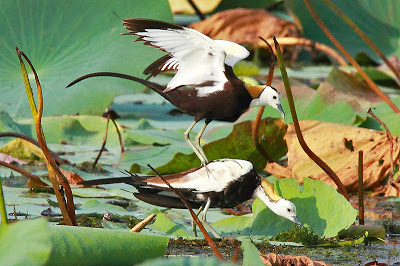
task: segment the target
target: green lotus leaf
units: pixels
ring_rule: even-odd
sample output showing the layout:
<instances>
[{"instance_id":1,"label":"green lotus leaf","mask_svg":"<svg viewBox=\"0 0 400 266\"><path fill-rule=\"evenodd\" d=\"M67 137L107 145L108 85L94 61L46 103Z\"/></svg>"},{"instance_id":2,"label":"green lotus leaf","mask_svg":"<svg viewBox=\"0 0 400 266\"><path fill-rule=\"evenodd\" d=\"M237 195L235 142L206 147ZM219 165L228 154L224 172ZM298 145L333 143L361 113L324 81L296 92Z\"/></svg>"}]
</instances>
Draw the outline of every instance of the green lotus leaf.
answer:
<instances>
[{"instance_id":1,"label":"green lotus leaf","mask_svg":"<svg viewBox=\"0 0 400 266\"><path fill-rule=\"evenodd\" d=\"M16 46L29 57L37 72L42 85L44 101L44 115L85 113L90 114L101 114L110 104L114 96L135 91L134 88L143 88L134 83L117 79L107 78L94 78L76 85L68 89L64 89L69 83L80 76L93 72L104 71L118 72L133 75L140 76L145 67L163 54L152 47L146 47L141 44L133 44L134 37L119 35L127 31L122 25L121 19L135 17L144 17L168 21L172 21L172 15L167 0L121 0L115 1L99 0L77 1L62 1L42 0L39 5L36 1L10 1L2 0L0 12L1 17L0 26L1 43L0 48L0 105L13 116L32 117L29 108L21 75L21 71L15 50Z\"/></svg>"}]
</instances>

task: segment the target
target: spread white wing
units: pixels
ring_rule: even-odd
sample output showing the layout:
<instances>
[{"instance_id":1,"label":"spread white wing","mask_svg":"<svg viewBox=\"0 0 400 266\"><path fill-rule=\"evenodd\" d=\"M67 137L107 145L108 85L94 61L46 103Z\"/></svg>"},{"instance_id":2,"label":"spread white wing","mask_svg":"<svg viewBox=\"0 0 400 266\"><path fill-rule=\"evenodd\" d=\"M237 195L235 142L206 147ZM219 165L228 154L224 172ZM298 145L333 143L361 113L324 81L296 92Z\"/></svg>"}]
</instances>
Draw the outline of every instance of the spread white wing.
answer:
<instances>
[{"instance_id":1,"label":"spread white wing","mask_svg":"<svg viewBox=\"0 0 400 266\"><path fill-rule=\"evenodd\" d=\"M166 91L188 85L194 86L214 82L214 86L222 88L224 86L218 86L218 83L225 83L227 79L225 75L225 63L232 66L237 62L247 57L249 53L245 48L235 43L227 41L214 40L203 34L193 29L163 22L145 19L125 19L124 26L133 34L139 36L138 41L143 41L147 44L158 48L168 53L172 57L165 61L160 69L162 71L165 69L178 69L175 75L167 85Z\"/></svg>"}]
</instances>

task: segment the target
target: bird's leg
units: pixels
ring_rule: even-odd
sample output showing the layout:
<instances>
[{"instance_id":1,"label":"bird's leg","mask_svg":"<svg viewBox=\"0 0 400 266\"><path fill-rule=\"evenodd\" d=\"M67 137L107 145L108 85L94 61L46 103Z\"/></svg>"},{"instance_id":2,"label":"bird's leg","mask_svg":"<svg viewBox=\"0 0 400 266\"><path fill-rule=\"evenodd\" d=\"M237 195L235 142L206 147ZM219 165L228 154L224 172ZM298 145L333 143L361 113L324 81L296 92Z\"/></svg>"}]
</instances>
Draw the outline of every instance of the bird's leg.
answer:
<instances>
[{"instance_id":1,"label":"bird's leg","mask_svg":"<svg viewBox=\"0 0 400 266\"><path fill-rule=\"evenodd\" d=\"M205 123L204 125L196 137L195 140L194 144L195 144L197 149L206 161L207 163L208 161L208 160L204 152L200 143L201 137L205 130L208 124L209 123Z\"/></svg>"},{"instance_id":2,"label":"bird's leg","mask_svg":"<svg viewBox=\"0 0 400 266\"><path fill-rule=\"evenodd\" d=\"M199 218L203 225L205 227L217 238L221 238L221 237L211 226L206 220L206 214L209 208L211 203L211 199L209 197L207 201L207 202L199 217Z\"/></svg>"},{"instance_id":3,"label":"bird's leg","mask_svg":"<svg viewBox=\"0 0 400 266\"><path fill-rule=\"evenodd\" d=\"M202 155L192 142L189 137L189 134L190 132L197 122L196 119L186 131L185 130L184 136L186 141L195 153L197 157L198 157L201 162L202 165L206 167L207 159L202 156Z\"/></svg>"},{"instance_id":4,"label":"bird's leg","mask_svg":"<svg viewBox=\"0 0 400 266\"><path fill-rule=\"evenodd\" d=\"M197 233L196 224L194 220L192 218L192 223L191 221L192 226L192 230L195 237L197 237ZM205 206L205 204L204 204L202 205L201 205L196 214L196 216L200 216L199 215L204 208Z\"/></svg>"}]
</instances>

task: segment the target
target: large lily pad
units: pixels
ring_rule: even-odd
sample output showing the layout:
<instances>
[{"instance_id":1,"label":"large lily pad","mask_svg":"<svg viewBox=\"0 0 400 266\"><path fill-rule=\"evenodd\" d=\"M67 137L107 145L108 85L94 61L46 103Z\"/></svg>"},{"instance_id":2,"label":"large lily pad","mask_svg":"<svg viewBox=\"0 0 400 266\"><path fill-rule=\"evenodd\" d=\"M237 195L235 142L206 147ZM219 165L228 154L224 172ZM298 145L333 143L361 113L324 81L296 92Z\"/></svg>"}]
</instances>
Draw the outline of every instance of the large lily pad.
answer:
<instances>
[{"instance_id":1,"label":"large lily pad","mask_svg":"<svg viewBox=\"0 0 400 266\"><path fill-rule=\"evenodd\" d=\"M297 215L302 223L318 233L327 237L332 237L337 235L339 231L350 226L355 221L357 212L346 199L333 188L321 181L304 178L302 191L296 179L282 179L274 183L276 191L283 197L290 200L296 205L297 211ZM259 199L254 201L252 208L254 214L250 216L240 216L229 218L213 223L214 228L225 234L248 235L260 235L273 236L282 231L290 229L293 225L293 223L275 214L266 207Z\"/></svg>"},{"instance_id":2,"label":"large lily pad","mask_svg":"<svg viewBox=\"0 0 400 266\"><path fill-rule=\"evenodd\" d=\"M252 162L255 168L260 171L265 167L267 160L254 146L252 140L252 121L246 121L235 125L234 126L232 132L226 138L220 139L204 145L203 149L210 161L223 158L231 158L248 160ZM273 160L277 160L285 154L286 150L286 146L283 137L286 131L286 126L281 119L271 119L267 118L260 121L259 132L259 140L260 144L270 157ZM200 165L200 161L194 153L187 155L178 152L171 161L165 165L157 168L160 173L174 173L183 171Z\"/></svg>"},{"instance_id":3,"label":"large lily pad","mask_svg":"<svg viewBox=\"0 0 400 266\"><path fill-rule=\"evenodd\" d=\"M103 264L122 265L139 263L145 260L162 256L165 252L168 242L168 237L153 236L128 232L90 228L63 226L51 226L44 220L39 220L38 219L21 221L11 225L1 225L0 232L1 237L0 242L1 247L0 262L5 265L15 264L44 265L61 265L78 264L83 265Z\"/></svg>"},{"instance_id":4,"label":"large lily pad","mask_svg":"<svg viewBox=\"0 0 400 266\"><path fill-rule=\"evenodd\" d=\"M356 23L381 50L387 56L396 55L400 55L399 36L400 38L400 3L395 0L389 0L382 4L381 2L373 0L356 0L352 1L342 0L330 0L333 3ZM380 60L376 55L358 35L338 16L322 1L311 0L310 3L331 32L336 37L349 53L353 56L360 52L365 52L371 57ZM324 43L332 47L333 45L315 22L303 1L291 0L284 1L287 6L299 20L302 26L304 32L303 36L312 40Z\"/></svg>"},{"instance_id":5,"label":"large lily pad","mask_svg":"<svg viewBox=\"0 0 400 266\"><path fill-rule=\"evenodd\" d=\"M121 32L126 32L122 25L121 19L131 17L145 17L169 21L173 18L167 0L156 0L142 1L138 0L100 1L90 0L81 2L73 1L60 1L44 0L39 4L35 1L10 1L2 0L0 12L0 34L1 38L0 55L0 91L2 95L0 105L4 108L13 116L31 116L24 90L20 67L15 51L16 46L27 54L36 68L43 88L45 109L44 115L85 113L100 114L111 103L113 96L133 91L131 89L143 87L130 82L114 79L107 79L106 83L102 78L89 80L69 89L65 89L66 85L79 76L92 72L101 71L108 71L121 72L133 75L140 75L146 66L162 54L156 50L142 45L132 43L133 38L129 36L120 36Z\"/></svg>"}]
</instances>

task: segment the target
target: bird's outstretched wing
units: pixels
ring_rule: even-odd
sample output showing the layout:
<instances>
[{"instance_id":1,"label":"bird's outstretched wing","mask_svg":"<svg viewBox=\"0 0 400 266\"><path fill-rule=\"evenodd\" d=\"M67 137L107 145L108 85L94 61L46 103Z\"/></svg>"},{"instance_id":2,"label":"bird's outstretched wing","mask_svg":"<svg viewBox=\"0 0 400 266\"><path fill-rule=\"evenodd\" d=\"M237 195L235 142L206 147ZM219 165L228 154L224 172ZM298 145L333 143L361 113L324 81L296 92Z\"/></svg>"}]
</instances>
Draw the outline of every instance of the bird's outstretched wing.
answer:
<instances>
[{"instance_id":1,"label":"bird's outstretched wing","mask_svg":"<svg viewBox=\"0 0 400 266\"><path fill-rule=\"evenodd\" d=\"M161 58L152 64L144 71L153 75L166 70L177 70L176 74L168 84L164 92L183 86L194 86L211 82L218 83L224 83L228 80L225 75L225 64L232 66L238 61L248 56L249 52L243 47L232 42L226 41L214 40L203 34L193 29L160 21L147 19L135 18L123 20L124 25L129 32L124 34L135 35L139 37L136 41L143 41L146 45L150 45L168 53L168 55Z\"/></svg>"}]
</instances>

